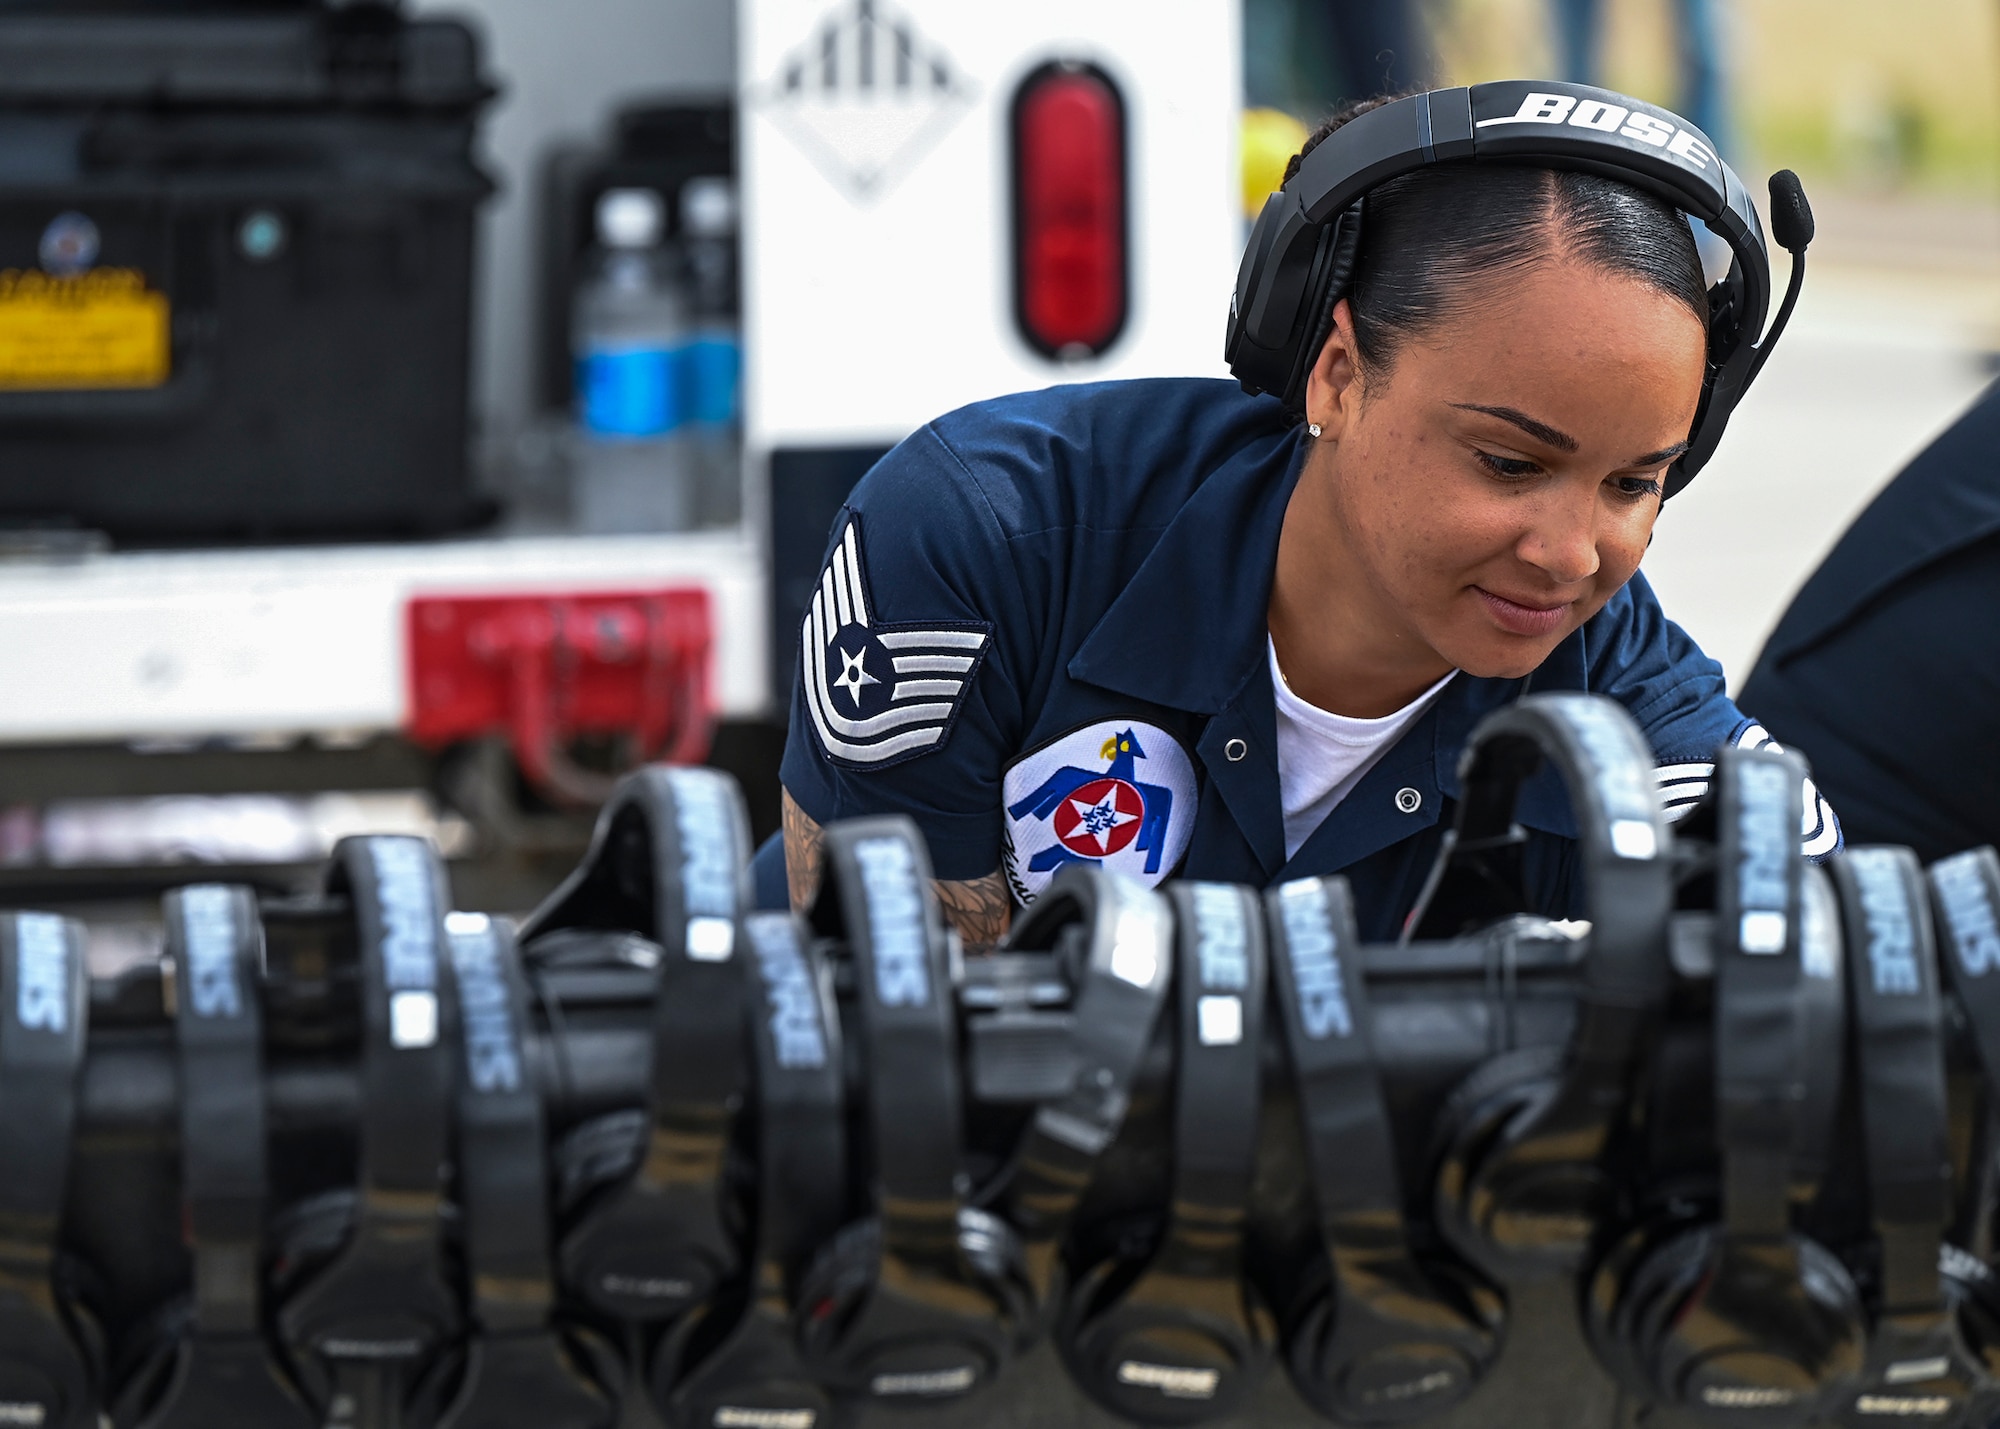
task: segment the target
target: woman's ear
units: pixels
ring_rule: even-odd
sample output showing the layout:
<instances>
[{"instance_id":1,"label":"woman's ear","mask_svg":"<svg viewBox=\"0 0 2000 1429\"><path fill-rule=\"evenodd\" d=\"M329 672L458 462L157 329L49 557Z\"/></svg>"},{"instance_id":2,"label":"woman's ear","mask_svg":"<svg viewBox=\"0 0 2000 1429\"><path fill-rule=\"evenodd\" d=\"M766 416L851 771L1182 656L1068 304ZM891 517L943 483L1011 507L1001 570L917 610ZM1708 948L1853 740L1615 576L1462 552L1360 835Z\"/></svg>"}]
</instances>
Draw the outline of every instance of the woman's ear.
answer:
<instances>
[{"instance_id":1,"label":"woman's ear","mask_svg":"<svg viewBox=\"0 0 2000 1429\"><path fill-rule=\"evenodd\" d=\"M1331 329L1308 375L1305 397L1306 421L1320 427L1320 440L1337 440L1354 418L1361 391L1351 305L1344 297L1335 304Z\"/></svg>"}]
</instances>

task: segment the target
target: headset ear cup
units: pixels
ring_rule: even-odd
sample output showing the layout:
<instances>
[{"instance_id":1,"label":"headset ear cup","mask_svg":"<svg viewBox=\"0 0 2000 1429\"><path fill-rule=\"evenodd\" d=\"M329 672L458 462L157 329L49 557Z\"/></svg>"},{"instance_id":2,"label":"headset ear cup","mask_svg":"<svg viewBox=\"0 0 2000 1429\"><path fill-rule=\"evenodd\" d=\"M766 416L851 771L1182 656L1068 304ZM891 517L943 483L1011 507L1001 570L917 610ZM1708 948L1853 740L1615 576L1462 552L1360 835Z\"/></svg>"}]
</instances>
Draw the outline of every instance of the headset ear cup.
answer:
<instances>
[{"instance_id":1,"label":"headset ear cup","mask_svg":"<svg viewBox=\"0 0 2000 1429\"><path fill-rule=\"evenodd\" d=\"M1967 1253L1948 1246L1945 1264L1941 1271L1946 1298L1953 1310L1961 1339L1976 1362L1981 1365L1989 1378L2000 1381L2000 1283ZM1957 1263L1960 1257L1978 1266L1975 1273Z\"/></svg>"},{"instance_id":2,"label":"headset ear cup","mask_svg":"<svg viewBox=\"0 0 2000 1429\"><path fill-rule=\"evenodd\" d=\"M1434 1196L1434 1217L1439 1231L1455 1252L1490 1274L1500 1268L1493 1264L1499 1250L1491 1233L1496 1213L1504 1209L1492 1204L1487 1176L1498 1150L1505 1146L1512 1128L1528 1118L1557 1093L1567 1050L1560 1047L1535 1047L1506 1053L1480 1065L1451 1093L1439 1117L1439 1149Z\"/></svg>"},{"instance_id":3,"label":"headset ear cup","mask_svg":"<svg viewBox=\"0 0 2000 1429\"><path fill-rule=\"evenodd\" d=\"M1350 293L1360 243L1364 204L1358 201L1348 209L1323 237L1308 286L1308 294L1304 310L1307 321L1302 344L1296 356L1283 398L1287 411L1303 414L1308 378L1320 351L1334 327L1334 310L1340 298Z\"/></svg>"},{"instance_id":4,"label":"headset ear cup","mask_svg":"<svg viewBox=\"0 0 2000 1429\"><path fill-rule=\"evenodd\" d=\"M152 1414L183 1370L182 1362L190 1351L186 1342L193 1328L194 1306L191 1297L179 1296L154 1311L129 1333L128 1348L121 1350L114 1365L109 1396L112 1423L122 1429L140 1424Z\"/></svg>"},{"instance_id":5,"label":"headset ear cup","mask_svg":"<svg viewBox=\"0 0 2000 1429\"><path fill-rule=\"evenodd\" d=\"M1656 1218L1641 1222L1611 1243L1582 1282L1581 1316L1587 1340L1601 1366L1627 1391L1650 1397L1656 1392L1643 1369L1631 1322L1637 1272L1662 1243L1688 1230L1687 1221Z\"/></svg>"},{"instance_id":6,"label":"headset ear cup","mask_svg":"<svg viewBox=\"0 0 2000 1429\"><path fill-rule=\"evenodd\" d=\"M1718 1225L1703 1223L1672 1234L1643 1254L1633 1269L1626 1291L1619 1299L1615 1322L1617 1333L1631 1349L1633 1367L1652 1398L1669 1404L1678 1402L1680 1386L1664 1376L1664 1343L1689 1299L1720 1254L1721 1232Z\"/></svg>"},{"instance_id":7,"label":"headset ear cup","mask_svg":"<svg viewBox=\"0 0 2000 1429\"><path fill-rule=\"evenodd\" d=\"M959 1245L966 1262L986 1284L1002 1320L1010 1331L1013 1353L1026 1349L1036 1327L1038 1310L1031 1281L1027 1274L1024 1248L1013 1226L986 1211L968 1207L959 1211Z\"/></svg>"},{"instance_id":8,"label":"headset ear cup","mask_svg":"<svg viewBox=\"0 0 2000 1429\"><path fill-rule=\"evenodd\" d=\"M627 1110L593 1118L575 1127L553 1145L551 1157L558 1214L568 1217L586 1211L598 1191L623 1179L637 1164L644 1142L646 1123L645 1113Z\"/></svg>"},{"instance_id":9,"label":"headset ear cup","mask_svg":"<svg viewBox=\"0 0 2000 1429\"><path fill-rule=\"evenodd\" d=\"M1314 1274L1308 1288L1299 1295L1284 1330L1282 1349L1288 1372L1298 1392L1324 1416L1337 1418L1341 1407L1338 1394L1332 1392L1323 1375L1324 1353L1333 1336L1337 1299L1329 1266L1322 1260L1320 1269Z\"/></svg>"},{"instance_id":10,"label":"headset ear cup","mask_svg":"<svg viewBox=\"0 0 2000 1429\"><path fill-rule=\"evenodd\" d=\"M312 1285L318 1272L330 1263L350 1236L359 1199L353 1190L342 1188L317 1195L288 1207L273 1223L269 1240L275 1248L270 1277L280 1335L292 1377L309 1403L324 1406L332 1389L293 1315L288 1314L293 1299Z\"/></svg>"},{"instance_id":11,"label":"headset ear cup","mask_svg":"<svg viewBox=\"0 0 2000 1429\"><path fill-rule=\"evenodd\" d=\"M882 1243L880 1222L871 1218L845 1225L816 1255L800 1281L797 1305L801 1348L809 1359L822 1364L832 1358L847 1327L878 1273Z\"/></svg>"},{"instance_id":12,"label":"headset ear cup","mask_svg":"<svg viewBox=\"0 0 2000 1429\"><path fill-rule=\"evenodd\" d=\"M1079 1383L1097 1372L1100 1315L1144 1269L1144 1262L1123 1262L1112 1258L1095 1262L1073 1277L1062 1305L1057 1332L1059 1352Z\"/></svg>"},{"instance_id":13,"label":"headset ear cup","mask_svg":"<svg viewBox=\"0 0 2000 1429\"><path fill-rule=\"evenodd\" d=\"M1453 1261L1429 1258L1416 1260L1424 1311L1406 1320L1408 1334L1357 1342L1342 1324L1342 1297L1329 1271L1295 1317L1285 1344L1287 1365L1302 1396L1336 1422L1378 1425L1431 1417L1459 1403L1480 1384L1501 1349L1507 1319L1503 1294L1478 1272Z\"/></svg>"},{"instance_id":14,"label":"headset ear cup","mask_svg":"<svg viewBox=\"0 0 2000 1429\"><path fill-rule=\"evenodd\" d=\"M596 1331L578 1324L560 1326L557 1332L560 1348L579 1374L595 1382L614 1405L620 1404L634 1381L617 1347Z\"/></svg>"}]
</instances>

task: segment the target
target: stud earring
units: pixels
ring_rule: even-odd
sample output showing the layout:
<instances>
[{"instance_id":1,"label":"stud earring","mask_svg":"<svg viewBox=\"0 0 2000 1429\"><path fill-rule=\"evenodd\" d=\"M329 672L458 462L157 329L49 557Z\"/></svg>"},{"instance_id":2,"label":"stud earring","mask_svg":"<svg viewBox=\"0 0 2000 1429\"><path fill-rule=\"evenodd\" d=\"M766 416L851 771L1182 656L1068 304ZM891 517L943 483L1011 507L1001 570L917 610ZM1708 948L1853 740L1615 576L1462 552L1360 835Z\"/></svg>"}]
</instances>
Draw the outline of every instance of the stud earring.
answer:
<instances>
[{"instance_id":1,"label":"stud earring","mask_svg":"<svg viewBox=\"0 0 2000 1429\"><path fill-rule=\"evenodd\" d=\"M1321 435L1322 429L1321 424L1313 423L1308 425L1309 436L1314 439L1318 439Z\"/></svg>"}]
</instances>

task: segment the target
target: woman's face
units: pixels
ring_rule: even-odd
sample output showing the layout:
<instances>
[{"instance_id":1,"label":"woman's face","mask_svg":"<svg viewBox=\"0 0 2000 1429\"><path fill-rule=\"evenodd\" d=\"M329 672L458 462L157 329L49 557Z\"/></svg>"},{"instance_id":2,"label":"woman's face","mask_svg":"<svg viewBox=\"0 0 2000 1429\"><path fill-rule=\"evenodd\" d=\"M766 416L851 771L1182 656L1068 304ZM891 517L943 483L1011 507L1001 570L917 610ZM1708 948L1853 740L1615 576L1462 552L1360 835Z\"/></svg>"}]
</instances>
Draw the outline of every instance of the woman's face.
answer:
<instances>
[{"instance_id":1,"label":"woman's face","mask_svg":"<svg viewBox=\"0 0 2000 1429\"><path fill-rule=\"evenodd\" d=\"M1684 304L1630 278L1553 257L1477 292L1465 312L1398 350L1386 373L1356 372L1349 304L1337 306L1336 328L1311 376L1306 409L1324 431L1306 467L1357 575L1370 587L1365 603L1400 643L1414 637L1451 666L1480 677L1519 677L1536 668L1558 643L1599 611L1637 569L1658 515L1665 470L1685 446L1700 395L1705 347L1704 327Z\"/></svg>"}]
</instances>

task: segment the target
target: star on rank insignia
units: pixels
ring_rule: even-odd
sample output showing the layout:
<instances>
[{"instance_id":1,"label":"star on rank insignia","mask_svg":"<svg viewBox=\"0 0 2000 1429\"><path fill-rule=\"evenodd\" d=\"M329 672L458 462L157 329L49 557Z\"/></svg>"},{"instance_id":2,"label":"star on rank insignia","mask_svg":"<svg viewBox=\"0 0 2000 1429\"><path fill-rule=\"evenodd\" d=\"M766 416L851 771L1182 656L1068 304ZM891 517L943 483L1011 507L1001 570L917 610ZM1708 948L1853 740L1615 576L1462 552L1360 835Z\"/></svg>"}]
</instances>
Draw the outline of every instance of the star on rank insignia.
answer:
<instances>
[{"instance_id":1,"label":"star on rank insignia","mask_svg":"<svg viewBox=\"0 0 2000 1429\"><path fill-rule=\"evenodd\" d=\"M877 621L863 567L858 515L848 517L809 605L802 632L802 676L807 707L822 750L836 763L881 768L925 753L943 744L990 640L991 625L976 623L884 624Z\"/></svg>"}]
</instances>

